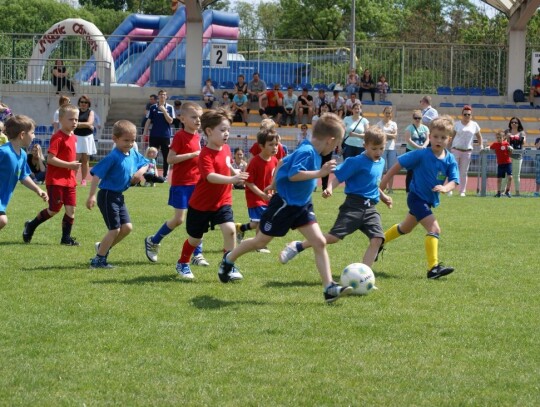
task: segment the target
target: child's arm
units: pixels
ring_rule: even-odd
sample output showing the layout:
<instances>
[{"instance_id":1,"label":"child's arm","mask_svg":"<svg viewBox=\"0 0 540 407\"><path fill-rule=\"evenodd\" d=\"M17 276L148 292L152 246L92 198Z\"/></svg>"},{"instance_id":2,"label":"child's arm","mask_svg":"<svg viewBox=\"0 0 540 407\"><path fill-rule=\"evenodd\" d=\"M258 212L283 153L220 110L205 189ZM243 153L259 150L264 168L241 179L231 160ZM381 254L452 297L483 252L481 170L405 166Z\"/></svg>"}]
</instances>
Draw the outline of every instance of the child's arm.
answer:
<instances>
[{"instance_id":1,"label":"child's arm","mask_svg":"<svg viewBox=\"0 0 540 407\"><path fill-rule=\"evenodd\" d=\"M391 197L384 193L384 191L380 188L379 187L380 198L382 202L386 204L388 208L392 209L393 203L393 201Z\"/></svg>"},{"instance_id":2,"label":"child's arm","mask_svg":"<svg viewBox=\"0 0 540 407\"><path fill-rule=\"evenodd\" d=\"M48 202L48 196L46 192L44 191L37 185L35 183L29 175L20 182L29 189L36 193L38 196L42 198L44 202Z\"/></svg>"},{"instance_id":3,"label":"child's arm","mask_svg":"<svg viewBox=\"0 0 540 407\"><path fill-rule=\"evenodd\" d=\"M339 186L340 182L339 181L335 175L332 175L332 179L330 183L328 184L326 189L322 192L322 197L324 198L328 198L333 195L332 194L334 189Z\"/></svg>"},{"instance_id":4,"label":"child's arm","mask_svg":"<svg viewBox=\"0 0 540 407\"><path fill-rule=\"evenodd\" d=\"M144 175L148 169L148 165L145 165L138 169L138 170L132 177L130 183L132 184L130 185L135 185L143 181L144 181Z\"/></svg>"},{"instance_id":5,"label":"child's arm","mask_svg":"<svg viewBox=\"0 0 540 407\"><path fill-rule=\"evenodd\" d=\"M52 154L49 154L47 158L47 164L63 168L72 169L70 170L78 171L82 164L78 161L74 161L70 162L59 159L59 158Z\"/></svg>"},{"instance_id":6,"label":"child's arm","mask_svg":"<svg viewBox=\"0 0 540 407\"><path fill-rule=\"evenodd\" d=\"M93 175L89 192L89 195L86 203L86 207L90 210L95 206L96 202L96 195L97 187L100 181L100 179L97 175Z\"/></svg>"},{"instance_id":7,"label":"child's arm","mask_svg":"<svg viewBox=\"0 0 540 407\"><path fill-rule=\"evenodd\" d=\"M456 185L455 181L451 181L443 185L439 185L441 184L436 185L432 190L434 192L446 193L452 191L456 186Z\"/></svg>"},{"instance_id":8,"label":"child's arm","mask_svg":"<svg viewBox=\"0 0 540 407\"><path fill-rule=\"evenodd\" d=\"M323 165L320 170L308 171L300 171L294 175L288 178L290 181L295 182L309 180L317 178L321 178L328 175L333 172L336 166L336 160L330 160Z\"/></svg>"},{"instance_id":9,"label":"child's arm","mask_svg":"<svg viewBox=\"0 0 540 407\"><path fill-rule=\"evenodd\" d=\"M267 192L262 191L253 183L251 183L245 182L245 186L247 187L255 194L266 201L269 201L271 197L271 194L265 193Z\"/></svg>"},{"instance_id":10,"label":"child's arm","mask_svg":"<svg viewBox=\"0 0 540 407\"><path fill-rule=\"evenodd\" d=\"M394 176L398 174L402 168L398 161L394 166L391 167L383 177L380 183L379 188L381 190L386 190L387 188L388 181Z\"/></svg>"},{"instance_id":11,"label":"child's arm","mask_svg":"<svg viewBox=\"0 0 540 407\"><path fill-rule=\"evenodd\" d=\"M206 179L209 183L220 184L236 184L246 180L250 174L246 172L238 172L237 174L232 176L228 176L216 173L212 173L208 174ZM232 166L231 169L232 171Z\"/></svg>"},{"instance_id":12,"label":"child's arm","mask_svg":"<svg viewBox=\"0 0 540 407\"><path fill-rule=\"evenodd\" d=\"M176 154L175 150L170 149L167 158L167 163L171 165L179 163L196 157L200 155L200 150L194 151L189 153L181 154Z\"/></svg>"}]
</instances>

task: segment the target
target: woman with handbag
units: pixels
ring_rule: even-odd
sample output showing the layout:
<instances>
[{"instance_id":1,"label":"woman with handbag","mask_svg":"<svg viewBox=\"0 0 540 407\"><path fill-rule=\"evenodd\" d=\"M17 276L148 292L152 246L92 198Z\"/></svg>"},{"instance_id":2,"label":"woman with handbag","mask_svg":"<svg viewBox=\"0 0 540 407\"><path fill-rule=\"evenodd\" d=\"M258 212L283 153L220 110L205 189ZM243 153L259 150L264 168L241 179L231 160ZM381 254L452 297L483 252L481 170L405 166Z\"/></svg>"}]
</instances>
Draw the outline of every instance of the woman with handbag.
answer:
<instances>
[{"instance_id":1,"label":"woman with handbag","mask_svg":"<svg viewBox=\"0 0 540 407\"><path fill-rule=\"evenodd\" d=\"M345 136L342 144L343 156L344 159L356 156L360 154L364 151L364 136L365 132L369 127L369 123L367 119L362 116L362 112L361 103L356 103L352 109L353 115L345 117L343 121L345 125Z\"/></svg>"},{"instance_id":2,"label":"woman with handbag","mask_svg":"<svg viewBox=\"0 0 540 407\"><path fill-rule=\"evenodd\" d=\"M429 143L429 129L426 125L422 124L422 112L419 110L414 110L412 118L413 120L411 124L405 128L406 153L414 150L426 148ZM406 176L406 192L409 192L409 186L412 179L413 170L408 170Z\"/></svg>"}]
</instances>

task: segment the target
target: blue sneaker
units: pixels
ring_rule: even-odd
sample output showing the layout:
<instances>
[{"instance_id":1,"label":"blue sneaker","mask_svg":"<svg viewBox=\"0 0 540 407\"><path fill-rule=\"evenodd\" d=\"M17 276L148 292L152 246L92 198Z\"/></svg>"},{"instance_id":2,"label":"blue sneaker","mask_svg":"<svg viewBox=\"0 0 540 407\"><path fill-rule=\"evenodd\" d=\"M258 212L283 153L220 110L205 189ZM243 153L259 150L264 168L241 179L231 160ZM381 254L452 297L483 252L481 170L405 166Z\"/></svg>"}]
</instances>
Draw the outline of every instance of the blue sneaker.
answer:
<instances>
[{"instance_id":1,"label":"blue sneaker","mask_svg":"<svg viewBox=\"0 0 540 407\"><path fill-rule=\"evenodd\" d=\"M90 262L90 267L94 269L111 269L115 267L112 264L108 263L106 258L104 257L100 257L96 255L96 257L92 258Z\"/></svg>"},{"instance_id":2,"label":"blue sneaker","mask_svg":"<svg viewBox=\"0 0 540 407\"><path fill-rule=\"evenodd\" d=\"M177 273L178 273L181 278L189 280L193 280L195 278L192 272L188 263L177 263L176 268Z\"/></svg>"}]
</instances>

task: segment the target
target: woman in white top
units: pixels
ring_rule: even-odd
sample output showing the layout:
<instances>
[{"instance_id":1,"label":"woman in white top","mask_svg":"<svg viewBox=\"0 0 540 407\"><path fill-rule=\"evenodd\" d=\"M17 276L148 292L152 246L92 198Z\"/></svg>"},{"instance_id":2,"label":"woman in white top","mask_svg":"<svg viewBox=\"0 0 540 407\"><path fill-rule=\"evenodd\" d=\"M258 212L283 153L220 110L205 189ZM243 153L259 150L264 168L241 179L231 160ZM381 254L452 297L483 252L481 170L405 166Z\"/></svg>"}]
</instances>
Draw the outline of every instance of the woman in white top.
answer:
<instances>
[{"instance_id":1,"label":"woman in white top","mask_svg":"<svg viewBox=\"0 0 540 407\"><path fill-rule=\"evenodd\" d=\"M426 125L422 124L422 112L419 110L413 110L412 123L406 127L404 133L406 144L406 152L408 152L420 149L426 148L429 143L429 129ZM410 181L412 181L413 171L409 169L406 174L406 192L409 192Z\"/></svg>"},{"instance_id":2,"label":"woman in white top","mask_svg":"<svg viewBox=\"0 0 540 407\"><path fill-rule=\"evenodd\" d=\"M364 150L364 139L365 131L369 128L369 124L368 120L362 117L361 103L358 103L353 106L353 115L345 117L343 121L346 127L344 140L342 145L343 151L343 158L353 157L361 154Z\"/></svg>"},{"instance_id":3,"label":"woman in white top","mask_svg":"<svg viewBox=\"0 0 540 407\"><path fill-rule=\"evenodd\" d=\"M331 112L330 105L324 103L320 105L318 110L317 115L313 116L312 121L312 128L320 117L326 113ZM321 155L322 160L321 161L321 167L327 162L331 160L333 155L333 151L326 155ZM328 184L329 177L328 175L321 178L321 184L323 192L327 188Z\"/></svg>"},{"instance_id":4,"label":"woman in white top","mask_svg":"<svg viewBox=\"0 0 540 407\"><path fill-rule=\"evenodd\" d=\"M472 107L468 105L465 105L462 110L462 119L454 124L455 135L452 141L452 152L454 155L458 164L460 180L460 196L466 197L467 174L470 164L473 147L473 139L476 138L480 149L483 149L483 141L479 125L474 121L472 119Z\"/></svg>"},{"instance_id":5,"label":"woman in white top","mask_svg":"<svg viewBox=\"0 0 540 407\"><path fill-rule=\"evenodd\" d=\"M385 167L384 171L385 173L397 162L396 141L398 134L398 128L396 122L392 120L393 118L393 109L390 105L383 109L384 118L377 123L377 126L383 130L387 138L387 142L383 156L385 160ZM388 193L393 193L393 177L391 177L388 182Z\"/></svg>"}]
</instances>

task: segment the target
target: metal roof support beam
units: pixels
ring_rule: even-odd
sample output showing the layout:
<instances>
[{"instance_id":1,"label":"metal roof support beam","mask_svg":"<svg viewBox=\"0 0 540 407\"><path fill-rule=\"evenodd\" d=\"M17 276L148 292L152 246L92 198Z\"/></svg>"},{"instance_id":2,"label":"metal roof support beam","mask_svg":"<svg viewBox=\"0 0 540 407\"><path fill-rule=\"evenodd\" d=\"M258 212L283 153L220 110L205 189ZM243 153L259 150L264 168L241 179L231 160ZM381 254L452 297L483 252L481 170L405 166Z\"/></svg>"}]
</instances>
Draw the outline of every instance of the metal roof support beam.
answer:
<instances>
[{"instance_id":1,"label":"metal roof support beam","mask_svg":"<svg viewBox=\"0 0 540 407\"><path fill-rule=\"evenodd\" d=\"M186 28L186 58L185 81L186 94L199 95L202 87L202 62L203 40L202 5L200 0L185 0L186 14L187 19Z\"/></svg>"}]
</instances>

